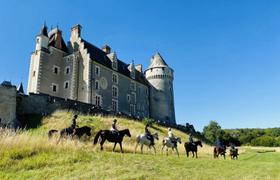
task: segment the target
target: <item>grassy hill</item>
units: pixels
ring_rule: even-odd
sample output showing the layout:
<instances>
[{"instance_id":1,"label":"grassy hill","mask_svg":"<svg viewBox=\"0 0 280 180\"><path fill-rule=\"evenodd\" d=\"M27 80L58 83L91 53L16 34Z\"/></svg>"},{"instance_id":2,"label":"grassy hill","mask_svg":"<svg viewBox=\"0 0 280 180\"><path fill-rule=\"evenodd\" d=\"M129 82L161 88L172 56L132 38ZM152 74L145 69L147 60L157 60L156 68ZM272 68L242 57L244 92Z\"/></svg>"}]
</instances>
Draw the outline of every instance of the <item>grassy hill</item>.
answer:
<instances>
[{"instance_id":1,"label":"grassy hill","mask_svg":"<svg viewBox=\"0 0 280 180\"><path fill-rule=\"evenodd\" d=\"M15 132L4 130L0 130L0 179L24 179L28 178L43 179L49 178L52 179L114 179L171 179L171 178L184 179L280 179L279 166L280 168L280 157L279 148L260 148L244 147L240 148L240 159L237 161L219 159L215 161L212 157L212 147L205 145L199 151L199 159L185 158L183 144L179 145L180 156L179 158L175 155L166 156L161 154L160 149L162 139L167 135L167 128L155 125L152 131L159 133L160 140L156 142L157 144L157 155L153 155L152 151L146 149L143 155L138 152L134 155L135 138L137 134L143 133L144 127L143 123L125 119L118 119L118 125L119 129L129 128L132 134L131 138L125 137L123 146L125 153L112 153L113 144L106 143L104 152L99 151L99 145L93 146L92 142L93 138L84 138L81 142L68 140L57 145L55 136L52 140L48 140L47 133L49 129L61 129L71 124L72 113L59 111L48 117L43 119L42 125L37 128ZM112 117L105 118L86 116L79 116L78 121L79 126L87 125L93 127L94 134L101 129L109 129L112 121ZM176 136L180 136L185 143L187 135L182 132L175 130L174 132Z\"/></svg>"}]
</instances>

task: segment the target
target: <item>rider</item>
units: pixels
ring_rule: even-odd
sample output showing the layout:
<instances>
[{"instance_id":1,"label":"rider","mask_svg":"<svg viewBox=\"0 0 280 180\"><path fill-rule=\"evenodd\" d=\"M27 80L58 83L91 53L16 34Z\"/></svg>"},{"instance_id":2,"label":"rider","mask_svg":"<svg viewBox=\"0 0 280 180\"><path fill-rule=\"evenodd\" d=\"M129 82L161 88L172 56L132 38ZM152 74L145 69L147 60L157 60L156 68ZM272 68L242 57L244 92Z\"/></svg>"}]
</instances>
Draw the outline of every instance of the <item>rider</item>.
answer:
<instances>
[{"instance_id":1,"label":"rider","mask_svg":"<svg viewBox=\"0 0 280 180\"><path fill-rule=\"evenodd\" d=\"M114 119L111 127L111 132L114 133L118 133L119 132L116 126L117 120L118 119Z\"/></svg>"},{"instance_id":2,"label":"rider","mask_svg":"<svg viewBox=\"0 0 280 180\"><path fill-rule=\"evenodd\" d=\"M171 142L175 144L175 146L177 146L177 142L171 128L169 126L168 131L168 137L171 141Z\"/></svg>"},{"instance_id":3,"label":"rider","mask_svg":"<svg viewBox=\"0 0 280 180\"><path fill-rule=\"evenodd\" d=\"M189 138L189 142L190 144L194 144L193 137L192 138L192 133L190 133Z\"/></svg>"},{"instance_id":4,"label":"rider","mask_svg":"<svg viewBox=\"0 0 280 180\"><path fill-rule=\"evenodd\" d=\"M154 145L154 139L149 129L150 126L149 123L145 126L145 135L147 138L147 139L151 141L151 145Z\"/></svg>"},{"instance_id":5,"label":"rider","mask_svg":"<svg viewBox=\"0 0 280 180\"><path fill-rule=\"evenodd\" d=\"M75 131L78 126L77 125L76 120L78 116L76 113L73 117L71 126L69 128L69 134L75 134Z\"/></svg>"}]
</instances>

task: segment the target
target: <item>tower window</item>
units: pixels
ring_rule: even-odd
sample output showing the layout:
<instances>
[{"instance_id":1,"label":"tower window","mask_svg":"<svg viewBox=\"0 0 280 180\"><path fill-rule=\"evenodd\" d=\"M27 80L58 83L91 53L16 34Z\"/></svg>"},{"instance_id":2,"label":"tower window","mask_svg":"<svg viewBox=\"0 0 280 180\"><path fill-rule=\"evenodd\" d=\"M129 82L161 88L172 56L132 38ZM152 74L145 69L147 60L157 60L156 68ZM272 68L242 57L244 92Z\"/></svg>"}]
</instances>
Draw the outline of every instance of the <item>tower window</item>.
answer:
<instances>
[{"instance_id":1,"label":"tower window","mask_svg":"<svg viewBox=\"0 0 280 180\"><path fill-rule=\"evenodd\" d=\"M59 67L57 66L53 66L53 73L55 74L59 74Z\"/></svg>"},{"instance_id":2,"label":"tower window","mask_svg":"<svg viewBox=\"0 0 280 180\"><path fill-rule=\"evenodd\" d=\"M65 81L67 82L64 82L64 88L67 89L69 88L69 81Z\"/></svg>"},{"instance_id":3,"label":"tower window","mask_svg":"<svg viewBox=\"0 0 280 180\"><path fill-rule=\"evenodd\" d=\"M99 76L100 74L100 69L97 65L95 68L95 72L96 76Z\"/></svg>"},{"instance_id":4,"label":"tower window","mask_svg":"<svg viewBox=\"0 0 280 180\"><path fill-rule=\"evenodd\" d=\"M57 92L58 90L58 85L53 83L52 82L52 86L51 87L53 92Z\"/></svg>"},{"instance_id":5,"label":"tower window","mask_svg":"<svg viewBox=\"0 0 280 180\"><path fill-rule=\"evenodd\" d=\"M65 73L66 75L70 73L70 67L66 67L65 69Z\"/></svg>"},{"instance_id":6,"label":"tower window","mask_svg":"<svg viewBox=\"0 0 280 180\"><path fill-rule=\"evenodd\" d=\"M96 80L95 83L95 89L98 90L99 88L99 81Z\"/></svg>"},{"instance_id":7,"label":"tower window","mask_svg":"<svg viewBox=\"0 0 280 180\"><path fill-rule=\"evenodd\" d=\"M101 99L102 100L100 95L96 95L95 100L95 105L97 106L101 106L101 101L102 103Z\"/></svg>"},{"instance_id":8,"label":"tower window","mask_svg":"<svg viewBox=\"0 0 280 180\"><path fill-rule=\"evenodd\" d=\"M127 97L127 101L130 102L130 95L128 93Z\"/></svg>"},{"instance_id":9,"label":"tower window","mask_svg":"<svg viewBox=\"0 0 280 180\"><path fill-rule=\"evenodd\" d=\"M36 71L33 71L33 76L35 76L36 75Z\"/></svg>"}]
</instances>

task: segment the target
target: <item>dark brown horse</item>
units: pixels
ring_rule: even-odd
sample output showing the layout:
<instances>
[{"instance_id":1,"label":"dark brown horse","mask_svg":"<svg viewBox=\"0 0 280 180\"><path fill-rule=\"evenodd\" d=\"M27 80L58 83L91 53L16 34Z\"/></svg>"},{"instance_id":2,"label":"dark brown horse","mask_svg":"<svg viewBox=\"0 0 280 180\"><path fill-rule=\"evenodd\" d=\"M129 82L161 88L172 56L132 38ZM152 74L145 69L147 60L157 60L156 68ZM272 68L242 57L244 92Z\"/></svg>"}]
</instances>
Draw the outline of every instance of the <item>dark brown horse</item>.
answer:
<instances>
[{"instance_id":1,"label":"dark brown horse","mask_svg":"<svg viewBox=\"0 0 280 180\"><path fill-rule=\"evenodd\" d=\"M198 146L203 147L202 144L203 143L199 140L200 141L196 141L192 143L188 142L187 142L184 144L186 152L187 157L189 157L189 152L191 151L193 155L193 159L195 154L196 158L197 158L197 148L198 150L197 146L200 145Z\"/></svg>"},{"instance_id":2,"label":"dark brown horse","mask_svg":"<svg viewBox=\"0 0 280 180\"><path fill-rule=\"evenodd\" d=\"M114 146L113 151L115 151L116 144L119 143L121 151L123 154L122 143L123 139L126 134L128 137L132 137L131 136L129 129L125 129L117 132L113 132L109 130L100 130L96 135L94 139L94 145L97 144L99 137L101 137L101 143L100 141L101 150L103 150L103 145L107 139L110 142L114 143Z\"/></svg>"},{"instance_id":3,"label":"dark brown horse","mask_svg":"<svg viewBox=\"0 0 280 180\"><path fill-rule=\"evenodd\" d=\"M72 129L71 127L63 129L60 132L60 136L57 142L58 144L62 138L70 137L72 140L75 136L76 137L79 139L85 134L88 136L91 136L91 128L87 126L83 126L83 127ZM54 131L53 129L52 131Z\"/></svg>"},{"instance_id":4,"label":"dark brown horse","mask_svg":"<svg viewBox=\"0 0 280 180\"><path fill-rule=\"evenodd\" d=\"M230 151L230 155L232 160L237 160L238 159L238 155L239 155L238 153L238 149L236 148L231 148Z\"/></svg>"},{"instance_id":5,"label":"dark brown horse","mask_svg":"<svg viewBox=\"0 0 280 180\"><path fill-rule=\"evenodd\" d=\"M219 156L220 155L224 157L224 159L226 159L226 155L225 157L226 151L226 147L224 146L222 147L214 147L214 151L213 152L214 158L218 158Z\"/></svg>"}]
</instances>

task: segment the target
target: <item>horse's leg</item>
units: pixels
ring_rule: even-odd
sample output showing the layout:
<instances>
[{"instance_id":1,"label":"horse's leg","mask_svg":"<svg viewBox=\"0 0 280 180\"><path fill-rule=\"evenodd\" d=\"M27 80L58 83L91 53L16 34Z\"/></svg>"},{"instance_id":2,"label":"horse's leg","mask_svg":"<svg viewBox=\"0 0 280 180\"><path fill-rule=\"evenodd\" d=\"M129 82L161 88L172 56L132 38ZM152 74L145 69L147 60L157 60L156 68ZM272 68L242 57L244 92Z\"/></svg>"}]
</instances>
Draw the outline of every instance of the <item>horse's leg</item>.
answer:
<instances>
[{"instance_id":1,"label":"horse's leg","mask_svg":"<svg viewBox=\"0 0 280 180\"><path fill-rule=\"evenodd\" d=\"M113 153L115 150L115 148L117 143L115 142L113 149Z\"/></svg>"},{"instance_id":2,"label":"horse's leg","mask_svg":"<svg viewBox=\"0 0 280 180\"><path fill-rule=\"evenodd\" d=\"M141 152L143 155L143 144L141 144Z\"/></svg>"},{"instance_id":3,"label":"horse's leg","mask_svg":"<svg viewBox=\"0 0 280 180\"><path fill-rule=\"evenodd\" d=\"M151 147L153 147L155 155L156 155L156 149L154 145Z\"/></svg>"},{"instance_id":4,"label":"horse's leg","mask_svg":"<svg viewBox=\"0 0 280 180\"><path fill-rule=\"evenodd\" d=\"M186 152L187 157L189 157L189 151L187 149Z\"/></svg>"},{"instance_id":5,"label":"horse's leg","mask_svg":"<svg viewBox=\"0 0 280 180\"><path fill-rule=\"evenodd\" d=\"M194 157L194 151L192 151L193 159Z\"/></svg>"},{"instance_id":6,"label":"horse's leg","mask_svg":"<svg viewBox=\"0 0 280 180\"><path fill-rule=\"evenodd\" d=\"M103 138L100 143L101 149L102 151L103 149L103 145L105 141Z\"/></svg>"},{"instance_id":7,"label":"horse's leg","mask_svg":"<svg viewBox=\"0 0 280 180\"><path fill-rule=\"evenodd\" d=\"M165 145L163 143L161 150L161 154L163 154L164 147Z\"/></svg>"},{"instance_id":8,"label":"horse's leg","mask_svg":"<svg viewBox=\"0 0 280 180\"><path fill-rule=\"evenodd\" d=\"M122 153L124 153L122 147L122 142L119 142L120 148Z\"/></svg>"},{"instance_id":9,"label":"horse's leg","mask_svg":"<svg viewBox=\"0 0 280 180\"><path fill-rule=\"evenodd\" d=\"M134 153L136 153L137 148L138 146L138 142L136 142Z\"/></svg>"},{"instance_id":10,"label":"horse's leg","mask_svg":"<svg viewBox=\"0 0 280 180\"><path fill-rule=\"evenodd\" d=\"M177 147L175 149L177 153L177 154L179 158L179 153Z\"/></svg>"},{"instance_id":11,"label":"horse's leg","mask_svg":"<svg viewBox=\"0 0 280 180\"><path fill-rule=\"evenodd\" d=\"M168 157L168 146L166 146L166 154Z\"/></svg>"},{"instance_id":12,"label":"horse's leg","mask_svg":"<svg viewBox=\"0 0 280 180\"><path fill-rule=\"evenodd\" d=\"M197 155L197 151L195 151L196 158L198 158Z\"/></svg>"}]
</instances>

